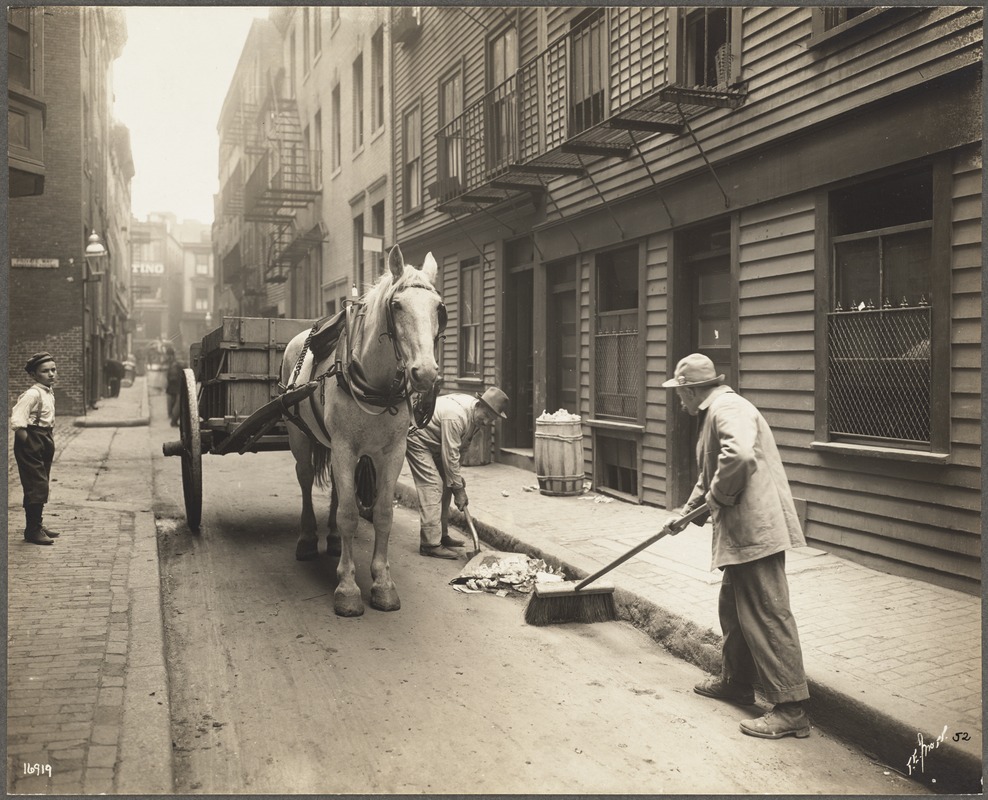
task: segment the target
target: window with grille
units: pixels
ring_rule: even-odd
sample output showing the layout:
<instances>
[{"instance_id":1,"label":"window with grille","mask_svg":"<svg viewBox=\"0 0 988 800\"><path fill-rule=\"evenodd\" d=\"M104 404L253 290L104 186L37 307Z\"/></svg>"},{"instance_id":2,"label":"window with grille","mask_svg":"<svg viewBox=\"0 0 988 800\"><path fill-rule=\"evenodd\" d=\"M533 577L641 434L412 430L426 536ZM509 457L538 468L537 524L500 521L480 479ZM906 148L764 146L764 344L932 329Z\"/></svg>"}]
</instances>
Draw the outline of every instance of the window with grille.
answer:
<instances>
[{"instance_id":1,"label":"window with grille","mask_svg":"<svg viewBox=\"0 0 988 800\"><path fill-rule=\"evenodd\" d=\"M603 121L606 115L606 94L608 67L607 58L606 17L604 9L593 9L579 15L573 22L569 36L570 67L569 104L569 135L573 136Z\"/></svg>"},{"instance_id":2,"label":"window with grille","mask_svg":"<svg viewBox=\"0 0 988 800\"><path fill-rule=\"evenodd\" d=\"M408 214L418 210L422 204L421 123L421 110L417 104L405 112L403 119L402 131L403 157L403 189L404 213Z\"/></svg>"},{"instance_id":3,"label":"window with grille","mask_svg":"<svg viewBox=\"0 0 988 800\"><path fill-rule=\"evenodd\" d=\"M639 250L637 245L598 255L596 259L596 287L594 353L594 413L596 417L638 421L640 414L640 389L642 373L639 333Z\"/></svg>"},{"instance_id":4,"label":"window with grille","mask_svg":"<svg viewBox=\"0 0 988 800\"><path fill-rule=\"evenodd\" d=\"M482 326L483 302L481 263L478 257L461 261L460 274L459 307L459 375L465 377L480 377L482 373Z\"/></svg>"},{"instance_id":5,"label":"window with grille","mask_svg":"<svg viewBox=\"0 0 988 800\"><path fill-rule=\"evenodd\" d=\"M828 427L831 440L928 449L931 442L932 412L931 386L933 369L932 326L933 205L932 174L929 168L857 186L831 194L832 310L827 316L828 361L827 365Z\"/></svg>"}]
</instances>

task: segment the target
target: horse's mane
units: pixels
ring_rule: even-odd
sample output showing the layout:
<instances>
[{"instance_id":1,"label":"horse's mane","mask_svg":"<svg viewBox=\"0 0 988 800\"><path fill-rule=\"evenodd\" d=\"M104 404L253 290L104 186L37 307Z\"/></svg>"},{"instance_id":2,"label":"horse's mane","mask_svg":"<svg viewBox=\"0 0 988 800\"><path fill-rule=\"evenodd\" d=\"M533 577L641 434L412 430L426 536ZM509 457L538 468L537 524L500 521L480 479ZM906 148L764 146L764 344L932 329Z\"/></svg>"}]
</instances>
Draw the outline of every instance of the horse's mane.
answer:
<instances>
[{"instance_id":1,"label":"horse's mane","mask_svg":"<svg viewBox=\"0 0 988 800\"><path fill-rule=\"evenodd\" d=\"M433 291L438 291L426 275L424 271L412 265L405 264L402 276L395 281L389 269L385 269L383 273L365 293L361 299L363 303L370 305L382 300L389 291L407 288L420 287L429 289Z\"/></svg>"}]
</instances>

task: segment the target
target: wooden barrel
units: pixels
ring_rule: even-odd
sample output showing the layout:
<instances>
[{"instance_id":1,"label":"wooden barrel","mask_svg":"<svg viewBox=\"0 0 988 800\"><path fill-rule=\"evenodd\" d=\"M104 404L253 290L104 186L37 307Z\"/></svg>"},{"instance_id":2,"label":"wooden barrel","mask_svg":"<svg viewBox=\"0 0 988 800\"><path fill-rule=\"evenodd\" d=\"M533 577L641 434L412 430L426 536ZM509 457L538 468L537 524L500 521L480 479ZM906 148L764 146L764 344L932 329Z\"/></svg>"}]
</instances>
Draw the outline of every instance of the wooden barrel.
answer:
<instances>
[{"instance_id":1,"label":"wooden barrel","mask_svg":"<svg viewBox=\"0 0 988 800\"><path fill-rule=\"evenodd\" d=\"M582 434L581 422L578 418L571 421L564 421L536 419L534 450L535 467L541 494L553 496L573 496L582 494L584 480Z\"/></svg>"}]
</instances>

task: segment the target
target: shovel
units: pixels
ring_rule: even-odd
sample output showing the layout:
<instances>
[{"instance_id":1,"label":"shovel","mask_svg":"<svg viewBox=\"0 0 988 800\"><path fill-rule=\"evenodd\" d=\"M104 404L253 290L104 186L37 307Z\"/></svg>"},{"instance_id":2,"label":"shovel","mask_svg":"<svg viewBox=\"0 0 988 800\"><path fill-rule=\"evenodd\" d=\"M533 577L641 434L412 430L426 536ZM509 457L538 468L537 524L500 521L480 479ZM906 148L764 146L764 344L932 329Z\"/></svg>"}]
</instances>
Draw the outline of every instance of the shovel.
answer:
<instances>
[{"instance_id":1,"label":"shovel","mask_svg":"<svg viewBox=\"0 0 988 800\"><path fill-rule=\"evenodd\" d=\"M474 549L470 556L477 555L480 551L479 539L473 519L469 511L467 506L464 506L463 513L466 519L473 539Z\"/></svg>"}]
</instances>

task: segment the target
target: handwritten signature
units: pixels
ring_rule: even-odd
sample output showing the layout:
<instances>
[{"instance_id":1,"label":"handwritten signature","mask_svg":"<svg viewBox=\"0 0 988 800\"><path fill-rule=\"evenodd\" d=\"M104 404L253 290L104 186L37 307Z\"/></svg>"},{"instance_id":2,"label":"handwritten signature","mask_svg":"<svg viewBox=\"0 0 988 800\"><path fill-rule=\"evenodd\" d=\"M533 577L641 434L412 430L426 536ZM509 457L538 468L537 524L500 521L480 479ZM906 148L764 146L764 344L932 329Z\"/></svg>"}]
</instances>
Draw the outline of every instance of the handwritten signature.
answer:
<instances>
[{"instance_id":1,"label":"handwritten signature","mask_svg":"<svg viewBox=\"0 0 988 800\"><path fill-rule=\"evenodd\" d=\"M945 725L941 733L934 739L928 743L924 740L924 735L920 732L917 737L918 745L907 760L907 765L908 773L911 777L915 768L921 773L925 772L925 758L942 744L945 740L949 726Z\"/></svg>"}]
</instances>

